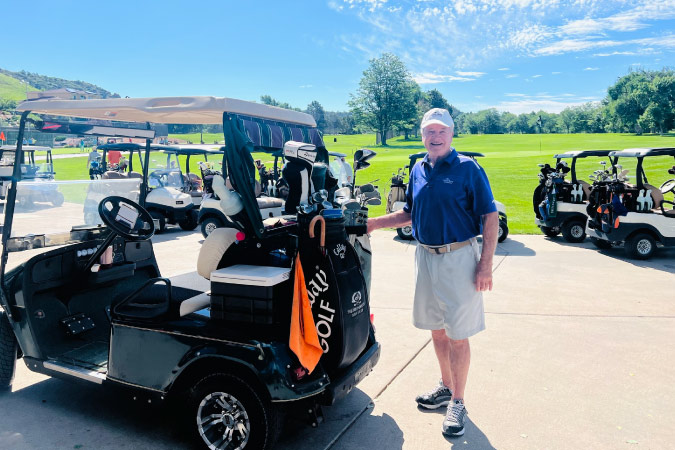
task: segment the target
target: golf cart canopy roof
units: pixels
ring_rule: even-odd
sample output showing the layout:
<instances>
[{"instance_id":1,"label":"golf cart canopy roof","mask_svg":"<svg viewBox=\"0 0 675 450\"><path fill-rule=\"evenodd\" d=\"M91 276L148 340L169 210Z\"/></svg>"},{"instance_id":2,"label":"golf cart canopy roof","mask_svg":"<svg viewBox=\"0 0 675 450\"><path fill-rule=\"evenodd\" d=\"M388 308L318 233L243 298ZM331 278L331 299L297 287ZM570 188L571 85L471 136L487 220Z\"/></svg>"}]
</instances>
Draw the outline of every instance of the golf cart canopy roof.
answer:
<instances>
[{"instance_id":1,"label":"golf cart canopy roof","mask_svg":"<svg viewBox=\"0 0 675 450\"><path fill-rule=\"evenodd\" d=\"M30 111L34 113L130 122L174 124L219 124L223 122L223 112L288 123L309 127L315 127L316 123L313 117L309 114L242 100L220 97L199 96L195 97L124 98L73 100L41 99L24 101L17 106L17 111Z\"/></svg>"},{"instance_id":2,"label":"golf cart canopy roof","mask_svg":"<svg viewBox=\"0 0 675 450\"><path fill-rule=\"evenodd\" d=\"M162 151L171 152L182 155L222 154L224 147L217 145L203 145L195 144L180 146L182 145L163 145L151 144L150 149L152 151ZM132 143L113 143L99 145L97 148L101 150L112 151L110 150L125 151L138 151L145 150L146 146L144 144Z\"/></svg>"},{"instance_id":3,"label":"golf cart canopy roof","mask_svg":"<svg viewBox=\"0 0 675 450\"><path fill-rule=\"evenodd\" d=\"M625 149L621 151L617 151L610 153L610 156L627 157L634 157L661 156L675 156L675 148L669 148L665 147L663 148L637 148Z\"/></svg>"},{"instance_id":4,"label":"golf cart canopy roof","mask_svg":"<svg viewBox=\"0 0 675 450\"><path fill-rule=\"evenodd\" d=\"M554 155L554 158L564 159L571 158L582 158L598 156L609 156L611 152L616 152L616 150L577 150L575 151L570 151L563 153Z\"/></svg>"}]
</instances>

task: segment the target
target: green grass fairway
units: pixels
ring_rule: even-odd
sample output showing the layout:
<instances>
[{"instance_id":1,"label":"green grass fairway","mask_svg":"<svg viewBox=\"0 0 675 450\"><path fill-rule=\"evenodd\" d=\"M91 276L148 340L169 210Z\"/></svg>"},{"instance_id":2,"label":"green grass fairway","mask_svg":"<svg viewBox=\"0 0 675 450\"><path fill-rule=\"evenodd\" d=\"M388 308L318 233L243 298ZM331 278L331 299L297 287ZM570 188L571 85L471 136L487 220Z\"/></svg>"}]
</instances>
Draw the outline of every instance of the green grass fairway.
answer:
<instances>
[{"instance_id":1,"label":"green grass fairway","mask_svg":"<svg viewBox=\"0 0 675 450\"><path fill-rule=\"evenodd\" d=\"M639 147L675 147L675 137L654 135L638 136L627 134L555 134L551 135L463 135L454 139L453 144L457 150L480 152L486 156L478 160L486 171L496 198L505 204L511 233L538 233L532 208L532 193L538 182L538 163L554 163L553 155L571 150L592 149L621 149ZM375 136L367 135L333 136L328 134L323 138L329 151L347 153L349 160L357 149L365 147L375 150L378 154L371 161L371 167L357 173L357 184L376 181L385 204L392 172L408 163L408 155L424 150L421 139L404 140L400 137L389 140L386 147L375 145ZM77 179L88 178L85 157L54 160L57 179ZM664 181L673 177L665 171L675 163L673 158L650 158L645 165L649 182L658 187ZM577 173L580 178L587 180L590 173L600 166L597 158L579 161ZM618 162L634 176L636 160ZM261 158L271 169L273 158L264 154L256 154L253 158ZM371 215L384 215L385 205L371 208ZM172 138L193 140L194 135L171 135ZM217 139L216 135L205 135L205 142ZM198 171L196 163L191 170Z\"/></svg>"}]
</instances>

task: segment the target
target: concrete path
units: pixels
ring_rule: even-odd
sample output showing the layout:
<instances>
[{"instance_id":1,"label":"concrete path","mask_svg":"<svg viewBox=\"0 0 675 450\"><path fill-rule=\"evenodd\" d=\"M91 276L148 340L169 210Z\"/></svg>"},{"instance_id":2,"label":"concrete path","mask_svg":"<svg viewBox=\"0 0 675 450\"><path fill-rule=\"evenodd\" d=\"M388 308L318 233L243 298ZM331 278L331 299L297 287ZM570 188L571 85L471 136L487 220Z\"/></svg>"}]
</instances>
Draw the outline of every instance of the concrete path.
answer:
<instances>
[{"instance_id":1,"label":"concrete path","mask_svg":"<svg viewBox=\"0 0 675 450\"><path fill-rule=\"evenodd\" d=\"M315 430L300 422L288 423L277 449L302 449L548 449L673 448L675 415L671 404L675 396L675 294L675 250L662 251L649 262L627 261L620 249L598 252L590 243L570 244L541 236L513 236L499 246L494 267L495 290L485 295L487 330L472 339L472 364L466 395L469 421L465 436L446 440L440 432L444 411L430 412L417 410L413 397L437 383L440 374L428 334L411 326L414 244L395 240L395 233L384 231L373 234L374 263L371 307L383 351L379 365L344 401L324 410L325 422ZM13 392L0 397L0 449L165 449L190 448L189 444L176 435L160 409L149 405L138 405L124 397L96 387L47 378L29 371L19 362ZM153 239L163 276L175 275L195 270L201 235L173 229Z\"/></svg>"}]
</instances>

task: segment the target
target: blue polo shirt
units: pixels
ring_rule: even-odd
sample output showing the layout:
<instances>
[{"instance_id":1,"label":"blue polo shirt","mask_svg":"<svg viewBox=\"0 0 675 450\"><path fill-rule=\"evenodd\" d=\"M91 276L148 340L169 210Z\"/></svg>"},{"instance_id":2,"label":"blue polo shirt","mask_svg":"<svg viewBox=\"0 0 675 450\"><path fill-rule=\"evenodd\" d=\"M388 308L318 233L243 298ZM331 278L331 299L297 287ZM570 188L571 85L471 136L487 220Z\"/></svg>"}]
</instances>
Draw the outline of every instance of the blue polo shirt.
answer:
<instances>
[{"instance_id":1,"label":"blue polo shirt","mask_svg":"<svg viewBox=\"0 0 675 450\"><path fill-rule=\"evenodd\" d=\"M427 245L440 245L464 241L481 234L481 216L497 210L487 177L483 169L472 158L460 155L453 149L444 159L437 161L433 169L429 162L428 154L411 169L404 211L411 213L413 236L420 242Z\"/></svg>"}]
</instances>

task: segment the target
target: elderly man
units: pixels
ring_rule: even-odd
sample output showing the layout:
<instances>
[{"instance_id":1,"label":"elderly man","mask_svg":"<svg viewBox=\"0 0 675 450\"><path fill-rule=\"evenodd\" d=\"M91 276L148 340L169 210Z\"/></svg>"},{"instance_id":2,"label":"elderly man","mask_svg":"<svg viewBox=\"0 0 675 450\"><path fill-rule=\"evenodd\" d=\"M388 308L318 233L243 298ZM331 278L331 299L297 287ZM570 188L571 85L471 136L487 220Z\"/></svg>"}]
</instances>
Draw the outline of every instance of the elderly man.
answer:
<instances>
[{"instance_id":1,"label":"elderly man","mask_svg":"<svg viewBox=\"0 0 675 450\"><path fill-rule=\"evenodd\" d=\"M473 159L459 155L451 146L455 124L446 109L433 108L424 115L421 125L423 143L428 152L424 159L411 168L405 206L402 210L369 220L368 225L369 232L382 227L400 227L412 224L413 235L419 242L416 252L416 281L412 323L418 328L430 330L441 373L439 385L415 399L420 407L432 409L448 405L442 429L446 436L459 436L464 434L465 409L464 394L470 363L470 350L468 338L485 329L482 291L492 290L492 263L498 235L498 215L488 180L484 171ZM481 252L475 237L482 233L483 244Z\"/></svg>"}]
</instances>

